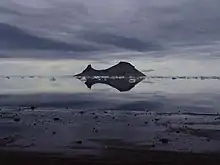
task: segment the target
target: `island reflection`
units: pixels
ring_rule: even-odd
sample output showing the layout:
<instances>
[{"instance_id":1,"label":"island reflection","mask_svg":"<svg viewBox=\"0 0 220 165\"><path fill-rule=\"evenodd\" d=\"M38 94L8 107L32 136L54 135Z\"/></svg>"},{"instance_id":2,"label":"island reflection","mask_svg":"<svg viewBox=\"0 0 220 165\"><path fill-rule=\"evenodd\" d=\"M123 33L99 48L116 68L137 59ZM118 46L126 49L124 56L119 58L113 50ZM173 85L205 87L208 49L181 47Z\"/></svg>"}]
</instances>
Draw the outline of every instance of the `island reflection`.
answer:
<instances>
[{"instance_id":1,"label":"island reflection","mask_svg":"<svg viewBox=\"0 0 220 165\"><path fill-rule=\"evenodd\" d=\"M105 84L110 86L116 89L121 92L124 92L129 91L133 88L139 83L145 79L145 77L141 77L125 78L118 78L120 77L114 78L105 78L99 77L101 78L92 77L94 78L88 77L75 77L78 79L86 83L84 84L90 89L92 89L92 86L96 84Z\"/></svg>"}]
</instances>

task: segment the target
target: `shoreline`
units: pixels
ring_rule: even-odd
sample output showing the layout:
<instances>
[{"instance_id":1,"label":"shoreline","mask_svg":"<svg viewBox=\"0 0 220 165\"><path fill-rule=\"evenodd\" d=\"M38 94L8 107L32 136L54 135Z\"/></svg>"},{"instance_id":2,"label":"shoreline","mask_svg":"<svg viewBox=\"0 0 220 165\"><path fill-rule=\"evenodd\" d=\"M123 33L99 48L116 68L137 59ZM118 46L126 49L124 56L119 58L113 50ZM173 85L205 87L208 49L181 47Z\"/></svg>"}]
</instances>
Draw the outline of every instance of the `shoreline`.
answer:
<instances>
[{"instance_id":1,"label":"shoreline","mask_svg":"<svg viewBox=\"0 0 220 165\"><path fill-rule=\"evenodd\" d=\"M166 165L178 165L176 164L183 165L195 165L193 164L206 165L219 164L220 160L220 153L203 153L197 154L199 153L180 152L160 151L143 151L137 150L115 149L111 150L112 149L108 150L108 151L97 156L91 156L87 155L81 156L74 156L58 154L46 153L33 152L13 151L6 151L0 150L0 163L3 164L23 164L21 165L28 164L34 165L37 164L46 165L51 164L55 165L78 164L89 164L93 165L98 164L118 164L116 165L125 164L133 164Z\"/></svg>"}]
</instances>

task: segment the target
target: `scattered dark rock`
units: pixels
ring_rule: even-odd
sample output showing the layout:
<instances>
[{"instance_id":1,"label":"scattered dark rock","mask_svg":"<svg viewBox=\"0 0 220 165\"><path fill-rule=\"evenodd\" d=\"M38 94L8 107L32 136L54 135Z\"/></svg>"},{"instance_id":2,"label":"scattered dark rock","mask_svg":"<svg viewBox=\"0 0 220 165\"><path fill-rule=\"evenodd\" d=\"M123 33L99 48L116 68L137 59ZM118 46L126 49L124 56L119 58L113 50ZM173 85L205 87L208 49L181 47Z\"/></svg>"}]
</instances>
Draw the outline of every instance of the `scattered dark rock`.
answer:
<instances>
[{"instance_id":1,"label":"scattered dark rock","mask_svg":"<svg viewBox=\"0 0 220 165\"><path fill-rule=\"evenodd\" d=\"M56 121L60 121L60 118L56 117L54 117L53 120Z\"/></svg>"},{"instance_id":2,"label":"scattered dark rock","mask_svg":"<svg viewBox=\"0 0 220 165\"><path fill-rule=\"evenodd\" d=\"M1 148L3 145L4 147L8 145L9 144L14 143L17 139L18 138L11 136L7 136L9 137L6 137L2 139L0 139L0 144Z\"/></svg>"},{"instance_id":3,"label":"scattered dark rock","mask_svg":"<svg viewBox=\"0 0 220 165\"><path fill-rule=\"evenodd\" d=\"M153 144L150 146L154 148L155 146L155 144Z\"/></svg>"},{"instance_id":4,"label":"scattered dark rock","mask_svg":"<svg viewBox=\"0 0 220 165\"><path fill-rule=\"evenodd\" d=\"M179 134L181 132L178 130L175 132Z\"/></svg>"},{"instance_id":5,"label":"scattered dark rock","mask_svg":"<svg viewBox=\"0 0 220 165\"><path fill-rule=\"evenodd\" d=\"M82 144L84 142L81 140L75 142L78 144Z\"/></svg>"},{"instance_id":6,"label":"scattered dark rock","mask_svg":"<svg viewBox=\"0 0 220 165\"><path fill-rule=\"evenodd\" d=\"M155 121L159 121L159 118L155 118Z\"/></svg>"},{"instance_id":7,"label":"scattered dark rock","mask_svg":"<svg viewBox=\"0 0 220 165\"><path fill-rule=\"evenodd\" d=\"M94 119L98 119L98 116L95 116Z\"/></svg>"},{"instance_id":8,"label":"scattered dark rock","mask_svg":"<svg viewBox=\"0 0 220 165\"><path fill-rule=\"evenodd\" d=\"M98 131L94 126L93 131L94 133L98 133Z\"/></svg>"},{"instance_id":9,"label":"scattered dark rock","mask_svg":"<svg viewBox=\"0 0 220 165\"><path fill-rule=\"evenodd\" d=\"M33 106L30 107L31 110L35 110L35 107Z\"/></svg>"},{"instance_id":10,"label":"scattered dark rock","mask_svg":"<svg viewBox=\"0 0 220 165\"><path fill-rule=\"evenodd\" d=\"M165 138L163 138L159 140L163 143L161 144L168 144L169 142L169 140Z\"/></svg>"},{"instance_id":11,"label":"scattered dark rock","mask_svg":"<svg viewBox=\"0 0 220 165\"><path fill-rule=\"evenodd\" d=\"M208 142L210 142L210 139L208 138L205 140Z\"/></svg>"},{"instance_id":12,"label":"scattered dark rock","mask_svg":"<svg viewBox=\"0 0 220 165\"><path fill-rule=\"evenodd\" d=\"M145 122L145 124L148 124L148 122Z\"/></svg>"},{"instance_id":13,"label":"scattered dark rock","mask_svg":"<svg viewBox=\"0 0 220 165\"><path fill-rule=\"evenodd\" d=\"M57 132L53 131L53 135L57 134L55 133Z\"/></svg>"},{"instance_id":14,"label":"scattered dark rock","mask_svg":"<svg viewBox=\"0 0 220 165\"><path fill-rule=\"evenodd\" d=\"M52 81L56 81L55 77L53 77L49 80Z\"/></svg>"},{"instance_id":15,"label":"scattered dark rock","mask_svg":"<svg viewBox=\"0 0 220 165\"><path fill-rule=\"evenodd\" d=\"M80 111L80 114L84 114L85 112L84 111Z\"/></svg>"},{"instance_id":16,"label":"scattered dark rock","mask_svg":"<svg viewBox=\"0 0 220 165\"><path fill-rule=\"evenodd\" d=\"M16 122L19 122L21 119L16 117L17 118L14 118L15 123Z\"/></svg>"}]
</instances>

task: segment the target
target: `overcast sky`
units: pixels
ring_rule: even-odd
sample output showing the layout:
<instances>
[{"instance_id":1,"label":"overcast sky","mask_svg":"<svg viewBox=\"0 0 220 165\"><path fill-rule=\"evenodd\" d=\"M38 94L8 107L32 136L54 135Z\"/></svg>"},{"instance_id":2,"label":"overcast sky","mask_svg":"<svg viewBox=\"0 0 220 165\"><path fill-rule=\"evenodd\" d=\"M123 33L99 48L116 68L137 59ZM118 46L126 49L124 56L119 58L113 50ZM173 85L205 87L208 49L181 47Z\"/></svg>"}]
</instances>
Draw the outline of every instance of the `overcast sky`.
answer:
<instances>
[{"instance_id":1,"label":"overcast sky","mask_svg":"<svg viewBox=\"0 0 220 165\"><path fill-rule=\"evenodd\" d=\"M167 55L167 51L178 50L172 53L177 55L179 49L186 49L187 52L190 49L199 50L193 55L199 55L200 52L204 53L204 48L208 56L218 56L219 51L220 29L220 12L219 8L220 4L220 0L123 0L61 0L0 0L0 57L37 57L41 58L49 56L50 57L65 56L76 58L80 57L85 58L94 55L122 53L124 55L129 54L150 55L160 54L160 56ZM32 50L45 51L44 56L38 55ZM57 51L62 51L61 56Z\"/></svg>"}]
</instances>

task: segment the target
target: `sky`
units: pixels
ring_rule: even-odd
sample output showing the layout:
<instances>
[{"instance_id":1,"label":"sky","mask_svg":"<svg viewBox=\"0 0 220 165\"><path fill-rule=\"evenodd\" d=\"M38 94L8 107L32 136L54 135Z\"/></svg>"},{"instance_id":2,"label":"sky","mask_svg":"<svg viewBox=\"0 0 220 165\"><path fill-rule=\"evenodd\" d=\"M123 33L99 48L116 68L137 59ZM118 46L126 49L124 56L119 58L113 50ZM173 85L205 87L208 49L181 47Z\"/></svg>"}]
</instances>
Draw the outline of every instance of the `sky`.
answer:
<instances>
[{"instance_id":1,"label":"sky","mask_svg":"<svg viewBox=\"0 0 220 165\"><path fill-rule=\"evenodd\" d=\"M136 52L142 52L163 51L170 50L177 47L208 46L214 46L219 47L220 31L219 27L220 21L220 12L218 7L220 3L218 0L151 0L147 1L143 0L113 0L109 1L105 0L33 0L1 0L0 5L0 35L3 36L0 40L1 56L6 56L7 52L12 51L20 52L34 50L52 52L63 51L63 56L74 57L81 56L81 58L85 58L89 56L107 53L130 52L134 54L139 54ZM39 56L33 53L20 53L21 58L23 54L29 54L24 56ZM55 53L54 56L62 56ZM218 54L213 53L215 57Z\"/></svg>"},{"instance_id":2,"label":"sky","mask_svg":"<svg viewBox=\"0 0 220 165\"><path fill-rule=\"evenodd\" d=\"M164 67L170 67L169 72L180 69L181 75L186 68L181 69L176 60L180 60L184 59L185 64L189 64L186 60L191 60L190 66L186 72L187 75L193 70L199 70L198 74L206 73L206 68L215 68L213 70L219 73L220 67L218 67L220 50L220 12L219 8L220 4L220 0L118 0L61 0L0 0L0 58L5 62L11 63L11 60L24 59L40 60L71 59L74 64L80 62L75 60L91 61L94 63L98 61L109 65L115 63L120 60L128 60L138 65L140 69L155 69L159 65L154 65L146 68L142 61L150 61L157 62L159 57ZM8 71L11 75L22 71L24 63L21 69L12 73ZM191 64L197 64L196 67Z\"/></svg>"}]
</instances>

